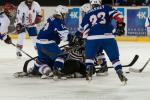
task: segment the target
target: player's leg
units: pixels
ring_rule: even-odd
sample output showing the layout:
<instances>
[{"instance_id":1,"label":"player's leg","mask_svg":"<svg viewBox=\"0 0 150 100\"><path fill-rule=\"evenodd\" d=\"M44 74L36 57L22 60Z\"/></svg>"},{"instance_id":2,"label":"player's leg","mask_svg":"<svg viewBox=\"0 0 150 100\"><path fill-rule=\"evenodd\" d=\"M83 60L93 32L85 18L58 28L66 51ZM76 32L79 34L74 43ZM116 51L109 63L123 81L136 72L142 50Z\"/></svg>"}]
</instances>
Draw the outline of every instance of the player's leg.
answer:
<instances>
[{"instance_id":1,"label":"player's leg","mask_svg":"<svg viewBox=\"0 0 150 100\"><path fill-rule=\"evenodd\" d=\"M19 59L22 55L20 50L23 48L24 37L25 35L25 29L24 32L18 34L17 44L17 48L16 53L17 57L19 57Z\"/></svg>"},{"instance_id":2,"label":"player's leg","mask_svg":"<svg viewBox=\"0 0 150 100\"><path fill-rule=\"evenodd\" d=\"M31 72L30 73L34 75L41 75L42 80L43 79L48 78L52 71L52 70L50 66L47 65L49 64L43 63L38 60L41 60L37 58L35 61L34 66L31 70Z\"/></svg>"},{"instance_id":3,"label":"player's leg","mask_svg":"<svg viewBox=\"0 0 150 100\"><path fill-rule=\"evenodd\" d=\"M86 40L85 43L85 54L86 60L85 58L86 72L87 72L86 75L86 80L91 80L92 78L93 71L94 65L94 58L98 49L98 47L97 40Z\"/></svg>"},{"instance_id":4,"label":"player's leg","mask_svg":"<svg viewBox=\"0 0 150 100\"><path fill-rule=\"evenodd\" d=\"M36 44L37 34L38 32L36 27L29 27L28 26L27 31L33 43L35 50L36 48Z\"/></svg>"},{"instance_id":5,"label":"player's leg","mask_svg":"<svg viewBox=\"0 0 150 100\"><path fill-rule=\"evenodd\" d=\"M64 57L63 52L56 43L52 41L54 43L45 44L41 44L37 43L37 48L39 57L41 55L41 57L40 58L44 60L49 59L53 59L54 61L53 67L53 71L54 77L58 78L61 77L61 73L62 75L61 70L63 69L64 65L64 61L65 55ZM42 53L42 56L40 53L39 55L39 49ZM41 39L40 41L42 41Z\"/></svg>"},{"instance_id":6,"label":"player's leg","mask_svg":"<svg viewBox=\"0 0 150 100\"><path fill-rule=\"evenodd\" d=\"M111 61L113 66L114 66L115 70L118 75L118 76L121 81L122 82L126 82L127 80L127 79L124 75L122 70L122 66L120 62L119 55L119 51L117 43L115 39L106 39L104 40L103 41L103 47L110 60Z\"/></svg>"},{"instance_id":7,"label":"player's leg","mask_svg":"<svg viewBox=\"0 0 150 100\"><path fill-rule=\"evenodd\" d=\"M104 52L103 54L103 50L102 47L100 47L98 55L96 57L97 63L96 61L97 65L100 65L101 67L96 73L97 76L104 76L108 75L108 71L106 58Z\"/></svg>"},{"instance_id":8,"label":"player's leg","mask_svg":"<svg viewBox=\"0 0 150 100\"><path fill-rule=\"evenodd\" d=\"M38 56L36 60L35 61L34 66L35 64L34 68L36 71L37 69L39 73L43 75L42 77L42 79L44 75L45 77L49 75L51 73L52 69L53 61L49 55L46 53L48 52L52 49L48 47L52 46L50 45L52 44L41 44L37 43L36 47L37 45L37 48Z\"/></svg>"},{"instance_id":9,"label":"player's leg","mask_svg":"<svg viewBox=\"0 0 150 100\"><path fill-rule=\"evenodd\" d=\"M64 74L61 71L64 68L64 63L66 58L66 55L63 55L63 52L56 43L52 45L51 53L58 54L54 56L57 56L54 62L54 65L53 66L54 79L57 79L60 78ZM58 55L58 56L57 55Z\"/></svg>"}]
</instances>

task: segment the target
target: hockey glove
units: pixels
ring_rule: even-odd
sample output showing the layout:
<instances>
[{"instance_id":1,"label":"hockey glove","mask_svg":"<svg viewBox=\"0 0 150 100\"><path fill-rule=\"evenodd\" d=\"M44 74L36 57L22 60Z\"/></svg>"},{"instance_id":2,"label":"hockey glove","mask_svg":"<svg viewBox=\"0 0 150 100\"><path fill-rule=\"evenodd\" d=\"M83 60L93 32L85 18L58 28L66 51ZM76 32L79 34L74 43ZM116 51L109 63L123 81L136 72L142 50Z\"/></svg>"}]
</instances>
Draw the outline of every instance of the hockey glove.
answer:
<instances>
[{"instance_id":1,"label":"hockey glove","mask_svg":"<svg viewBox=\"0 0 150 100\"><path fill-rule=\"evenodd\" d=\"M125 28L124 30L125 26L125 23L123 22L119 23L118 21L117 24L116 30L114 34L115 35L121 36L125 34Z\"/></svg>"},{"instance_id":2,"label":"hockey glove","mask_svg":"<svg viewBox=\"0 0 150 100\"><path fill-rule=\"evenodd\" d=\"M21 32L25 32L25 28L22 24L18 23L16 26L16 30L18 34L23 33Z\"/></svg>"},{"instance_id":3,"label":"hockey glove","mask_svg":"<svg viewBox=\"0 0 150 100\"><path fill-rule=\"evenodd\" d=\"M35 20L34 24L39 24L42 20L42 16L41 15L37 15Z\"/></svg>"},{"instance_id":4,"label":"hockey glove","mask_svg":"<svg viewBox=\"0 0 150 100\"><path fill-rule=\"evenodd\" d=\"M69 46L71 46L82 45L83 43L83 39L80 37L76 36L72 36L71 40L69 42Z\"/></svg>"},{"instance_id":5,"label":"hockey glove","mask_svg":"<svg viewBox=\"0 0 150 100\"><path fill-rule=\"evenodd\" d=\"M11 37L8 35L6 35L6 39L5 37L4 41L6 44L11 44L12 42Z\"/></svg>"}]
</instances>

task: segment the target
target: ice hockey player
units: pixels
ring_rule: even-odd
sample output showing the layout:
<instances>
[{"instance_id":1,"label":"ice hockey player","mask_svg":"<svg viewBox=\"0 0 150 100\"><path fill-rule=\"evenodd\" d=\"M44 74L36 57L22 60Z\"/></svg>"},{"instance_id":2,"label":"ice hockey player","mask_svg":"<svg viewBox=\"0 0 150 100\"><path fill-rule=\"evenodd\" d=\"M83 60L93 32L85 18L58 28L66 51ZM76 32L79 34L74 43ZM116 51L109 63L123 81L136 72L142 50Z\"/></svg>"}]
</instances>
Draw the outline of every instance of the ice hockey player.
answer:
<instances>
[{"instance_id":1,"label":"ice hockey player","mask_svg":"<svg viewBox=\"0 0 150 100\"><path fill-rule=\"evenodd\" d=\"M145 27L150 27L150 17L149 15L146 19L145 23Z\"/></svg>"},{"instance_id":2,"label":"ice hockey player","mask_svg":"<svg viewBox=\"0 0 150 100\"><path fill-rule=\"evenodd\" d=\"M0 38L2 41L3 39L5 43L10 44L12 43L10 36L6 33L8 33L8 27L10 24L10 19L9 18L15 14L15 7L12 3L8 2L6 3L2 6L0 4Z\"/></svg>"},{"instance_id":3,"label":"ice hockey player","mask_svg":"<svg viewBox=\"0 0 150 100\"><path fill-rule=\"evenodd\" d=\"M37 33L37 29L36 24L40 23L42 18L41 13L41 8L39 4L35 1L31 0L26 0L22 2L21 2L18 7L17 12L17 19L16 23L17 21L16 29L18 33L17 49L16 55L20 58L22 55L20 51L21 48L22 50L23 46L23 42L25 33L27 32L32 40L35 48L36 50L36 45L35 41L36 43Z\"/></svg>"},{"instance_id":4,"label":"ice hockey player","mask_svg":"<svg viewBox=\"0 0 150 100\"><path fill-rule=\"evenodd\" d=\"M68 39L71 39L68 31L65 25L64 20L65 17L68 12L68 8L65 6L60 5L56 7L55 14L51 17L47 19L47 23L44 26L40 31L37 37L37 42L36 44L38 53L38 57L36 63L35 61L35 65L38 65L36 66L41 68L39 69L42 74L47 74L50 70L48 66L53 66L52 69L53 67L54 78L58 79L59 72L63 67L64 66L64 62L65 56L60 54L63 54L63 51L59 48L58 44L62 41L71 41ZM51 63L51 59L54 63L53 64L49 64L50 61ZM43 65L47 64L47 67L43 66Z\"/></svg>"},{"instance_id":5,"label":"ice hockey player","mask_svg":"<svg viewBox=\"0 0 150 100\"><path fill-rule=\"evenodd\" d=\"M145 24L146 29L147 28L148 33L150 33L150 17L149 15L146 19Z\"/></svg>"},{"instance_id":6,"label":"ice hockey player","mask_svg":"<svg viewBox=\"0 0 150 100\"><path fill-rule=\"evenodd\" d=\"M104 76L108 75L108 71L107 64L106 60L105 55L103 52L102 48L101 47L96 55L95 59L98 67L100 64L101 68L97 71L96 70L96 75L99 76ZM91 3L87 3L81 6L81 9L82 19L87 12L88 14L88 11L92 8L90 4ZM76 33L77 36L81 35L84 39L86 38L88 34L87 35L87 30L84 31L84 26L83 28L80 24L78 31Z\"/></svg>"},{"instance_id":7,"label":"ice hockey player","mask_svg":"<svg viewBox=\"0 0 150 100\"><path fill-rule=\"evenodd\" d=\"M127 82L127 78L124 75L122 70L122 66L120 62L119 55L118 45L117 44L114 36L112 33L113 27L111 23L112 18L116 20L117 24L117 26L115 34L118 35L122 35L124 34L124 30L125 24L123 21L123 15L121 14L116 10L110 6L108 5L102 5L101 2L102 4L101 0L90 0L90 3L92 7L92 9L86 13L82 21L81 26L84 27L84 30L88 30L88 37L86 38L85 45L85 51L86 61L85 59L86 69L87 71L86 80L91 80L92 78L93 68L94 64L94 60L93 60L96 54L100 48L104 49L116 71L121 82L125 83Z\"/></svg>"}]
</instances>

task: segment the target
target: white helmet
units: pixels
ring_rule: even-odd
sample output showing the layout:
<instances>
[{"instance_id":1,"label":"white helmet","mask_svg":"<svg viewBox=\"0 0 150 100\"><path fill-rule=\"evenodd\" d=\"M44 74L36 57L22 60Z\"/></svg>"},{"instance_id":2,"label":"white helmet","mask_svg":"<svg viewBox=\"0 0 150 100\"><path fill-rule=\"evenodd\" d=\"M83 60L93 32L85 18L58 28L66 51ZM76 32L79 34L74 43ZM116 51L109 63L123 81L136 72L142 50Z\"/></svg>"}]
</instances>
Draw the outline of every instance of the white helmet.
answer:
<instances>
[{"instance_id":1,"label":"white helmet","mask_svg":"<svg viewBox=\"0 0 150 100\"><path fill-rule=\"evenodd\" d=\"M56 14L60 15L68 13L69 10L68 9L66 6L58 5L56 8L55 13L56 11Z\"/></svg>"},{"instance_id":2,"label":"white helmet","mask_svg":"<svg viewBox=\"0 0 150 100\"><path fill-rule=\"evenodd\" d=\"M96 4L101 5L102 1L103 0L90 0L90 3L91 5Z\"/></svg>"},{"instance_id":3,"label":"white helmet","mask_svg":"<svg viewBox=\"0 0 150 100\"><path fill-rule=\"evenodd\" d=\"M81 6L81 11L86 13L87 12L91 9L91 5L88 3L85 4Z\"/></svg>"}]
</instances>

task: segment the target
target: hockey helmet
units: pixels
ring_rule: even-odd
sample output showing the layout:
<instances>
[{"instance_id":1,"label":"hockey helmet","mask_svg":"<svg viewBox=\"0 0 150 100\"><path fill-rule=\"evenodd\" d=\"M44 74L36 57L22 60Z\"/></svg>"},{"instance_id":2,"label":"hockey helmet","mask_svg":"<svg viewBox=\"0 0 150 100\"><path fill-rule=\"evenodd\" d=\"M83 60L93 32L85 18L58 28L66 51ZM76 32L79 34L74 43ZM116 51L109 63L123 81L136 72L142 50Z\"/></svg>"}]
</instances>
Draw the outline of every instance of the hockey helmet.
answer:
<instances>
[{"instance_id":1,"label":"hockey helmet","mask_svg":"<svg viewBox=\"0 0 150 100\"><path fill-rule=\"evenodd\" d=\"M93 5L101 5L102 1L103 0L90 0L90 4Z\"/></svg>"},{"instance_id":2,"label":"hockey helmet","mask_svg":"<svg viewBox=\"0 0 150 100\"><path fill-rule=\"evenodd\" d=\"M67 14L69 10L68 9L66 6L59 5L56 7L56 11L55 9L56 14L61 15Z\"/></svg>"},{"instance_id":3,"label":"hockey helmet","mask_svg":"<svg viewBox=\"0 0 150 100\"><path fill-rule=\"evenodd\" d=\"M91 5L89 3L85 3L87 4L82 5L80 9L82 13L83 12L86 13L87 12L91 9Z\"/></svg>"}]
</instances>

